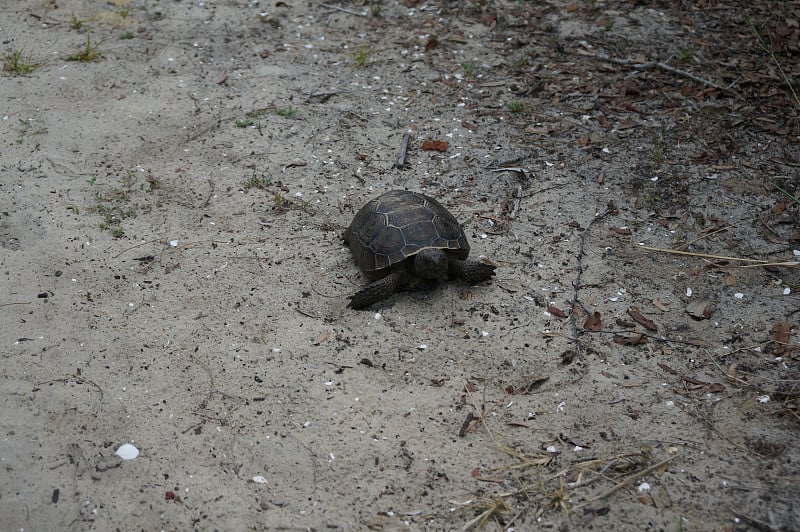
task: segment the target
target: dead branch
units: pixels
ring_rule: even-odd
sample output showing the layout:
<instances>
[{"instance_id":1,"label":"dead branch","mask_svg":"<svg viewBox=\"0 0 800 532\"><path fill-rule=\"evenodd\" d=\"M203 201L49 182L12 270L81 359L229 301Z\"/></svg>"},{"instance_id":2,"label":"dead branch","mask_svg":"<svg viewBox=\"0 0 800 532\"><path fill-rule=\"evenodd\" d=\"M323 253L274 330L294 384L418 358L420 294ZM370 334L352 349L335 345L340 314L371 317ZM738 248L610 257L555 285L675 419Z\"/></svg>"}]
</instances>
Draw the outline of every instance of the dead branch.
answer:
<instances>
[{"instance_id":1,"label":"dead branch","mask_svg":"<svg viewBox=\"0 0 800 532\"><path fill-rule=\"evenodd\" d=\"M585 240L587 235L593 224L617 210L612 202L609 202L604 212L596 215L587 225L581 233L578 253L577 258L577 271L576 276L573 282L573 295L571 303L570 322L573 335L573 339L579 359L583 361L583 354L580 339L580 335L583 329L578 329L577 318L575 314L575 307L580 304L583 307L579 300L579 294L581 279L583 272L583 259L585 255Z\"/></svg>"},{"instance_id":2,"label":"dead branch","mask_svg":"<svg viewBox=\"0 0 800 532\"><path fill-rule=\"evenodd\" d=\"M644 470L631 475L603 493L591 499L572 508L573 511L606 498L626 486L660 468L681 455L677 454L649 467Z\"/></svg>"},{"instance_id":3,"label":"dead branch","mask_svg":"<svg viewBox=\"0 0 800 532\"><path fill-rule=\"evenodd\" d=\"M363 17L367 16L369 12L363 11L365 12L359 12L346 8L339 6L323 3L321 3L320 6L327 9L339 11L350 14Z\"/></svg>"},{"instance_id":4,"label":"dead branch","mask_svg":"<svg viewBox=\"0 0 800 532\"><path fill-rule=\"evenodd\" d=\"M646 246L639 246L639 249L677 255L690 256L713 260L736 261L754 263L750 266L737 266L741 268L772 266L780 266L791 267L800 265L800 261L787 261L777 262L758 259L725 256L691 252Z\"/></svg>"},{"instance_id":5,"label":"dead branch","mask_svg":"<svg viewBox=\"0 0 800 532\"><path fill-rule=\"evenodd\" d=\"M410 136L410 132L406 132L403 136L399 153L398 159L395 165L396 168L403 169L406 164L407 153Z\"/></svg>"},{"instance_id":6,"label":"dead branch","mask_svg":"<svg viewBox=\"0 0 800 532\"><path fill-rule=\"evenodd\" d=\"M595 57L599 60L622 66L630 67L636 70L652 70L656 69L679 76L686 78L721 91L732 92L730 87L724 87L716 83L686 71L670 66L664 62L652 61L641 63L631 60L615 58L602 53L596 53Z\"/></svg>"}]
</instances>

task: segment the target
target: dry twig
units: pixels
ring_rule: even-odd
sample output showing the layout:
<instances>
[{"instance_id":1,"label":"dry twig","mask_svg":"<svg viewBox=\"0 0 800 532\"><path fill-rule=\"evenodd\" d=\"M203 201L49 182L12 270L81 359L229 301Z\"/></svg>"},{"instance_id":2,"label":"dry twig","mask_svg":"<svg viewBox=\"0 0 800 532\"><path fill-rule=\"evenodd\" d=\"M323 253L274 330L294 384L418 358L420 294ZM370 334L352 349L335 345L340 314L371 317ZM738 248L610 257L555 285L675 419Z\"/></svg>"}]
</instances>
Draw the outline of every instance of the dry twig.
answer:
<instances>
[{"instance_id":1,"label":"dry twig","mask_svg":"<svg viewBox=\"0 0 800 532\"><path fill-rule=\"evenodd\" d=\"M800 261L791 261L775 262L759 259L755 259L715 255L660 248L647 246L640 246L639 248L649 251L653 251L671 254L687 256L692 256L700 258L715 260L722 260L746 262L753 263L752 265L737 267L744 268L770 266L796 266L800 265Z\"/></svg>"},{"instance_id":2,"label":"dry twig","mask_svg":"<svg viewBox=\"0 0 800 532\"><path fill-rule=\"evenodd\" d=\"M350 9L339 6L323 3L321 3L320 6L327 9L339 11L350 14L358 16L366 17L369 13L365 11L363 12L358 12Z\"/></svg>"},{"instance_id":3,"label":"dry twig","mask_svg":"<svg viewBox=\"0 0 800 532\"><path fill-rule=\"evenodd\" d=\"M626 478L605 492L585 502L575 506L572 509L573 511L606 498L616 492L632 483L638 479L649 474L665 465L676 458L681 455L677 454L649 467L644 470L631 475Z\"/></svg>"},{"instance_id":4,"label":"dry twig","mask_svg":"<svg viewBox=\"0 0 800 532\"><path fill-rule=\"evenodd\" d=\"M686 71L670 66L666 62L652 61L641 63L631 60L615 58L603 53L596 53L595 55L598 60L604 61L623 66L630 67L637 70L650 70L657 69L683 77L721 91L732 92L729 87L724 87L716 83Z\"/></svg>"},{"instance_id":5,"label":"dry twig","mask_svg":"<svg viewBox=\"0 0 800 532\"><path fill-rule=\"evenodd\" d=\"M403 136L399 153L398 159L395 165L396 168L403 169L406 164L407 153L410 136L410 132L406 132Z\"/></svg>"},{"instance_id":6,"label":"dry twig","mask_svg":"<svg viewBox=\"0 0 800 532\"><path fill-rule=\"evenodd\" d=\"M616 207L610 201L604 212L596 215L587 225L581 233L580 238L580 243L577 258L577 271L576 276L573 282L573 295L571 303L570 322L573 335L573 339L579 359L583 359L582 348L580 342L580 336L581 330L579 330L575 313L575 306L580 304L578 295L580 288L581 279L583 272L583 258L585 254L585 242L586 236L593 224L616 211Z\"/></svg>"}]
</instances>

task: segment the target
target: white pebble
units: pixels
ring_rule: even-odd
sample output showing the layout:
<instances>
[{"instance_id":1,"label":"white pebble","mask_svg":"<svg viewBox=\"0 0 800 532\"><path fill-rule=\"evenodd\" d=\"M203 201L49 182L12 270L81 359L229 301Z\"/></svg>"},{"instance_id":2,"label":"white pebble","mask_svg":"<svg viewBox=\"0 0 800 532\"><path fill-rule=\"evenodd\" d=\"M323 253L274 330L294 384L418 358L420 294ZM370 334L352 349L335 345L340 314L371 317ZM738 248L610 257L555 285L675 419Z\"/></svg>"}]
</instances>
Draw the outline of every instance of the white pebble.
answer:
<instances>
[{"instance_id":1,"label":"white pebble","mask_svg":"<svg viewBox=\"0 0 800 532\"><path fill-rule=\"evenodd\" d=\"M265 484L267 481L265 477L263 476L257 475L252 478L253 482L257 484Z\"/></svg>"}]
</instances>

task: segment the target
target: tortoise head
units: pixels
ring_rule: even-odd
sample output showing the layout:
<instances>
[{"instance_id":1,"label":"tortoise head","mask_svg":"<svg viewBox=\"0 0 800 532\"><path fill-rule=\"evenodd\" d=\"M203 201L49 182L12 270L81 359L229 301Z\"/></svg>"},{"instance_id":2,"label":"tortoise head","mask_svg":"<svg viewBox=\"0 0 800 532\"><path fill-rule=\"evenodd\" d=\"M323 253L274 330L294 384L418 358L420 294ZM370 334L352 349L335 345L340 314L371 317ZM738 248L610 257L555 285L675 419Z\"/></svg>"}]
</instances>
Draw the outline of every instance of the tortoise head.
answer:
<instances>
[{"instance_id":1,"label":"tortoise head","mask_svg":"<svg viewBox=\"0 0 800 532\"><path fill-rule=\"evenodd\" d=\"M439 280L443 281L447 279L448 275L448 258L446 253L443 249L430 248L422 250L414 256L414 261L413 268L416 275L424 279Z\"/></svg>"}]
</instances>

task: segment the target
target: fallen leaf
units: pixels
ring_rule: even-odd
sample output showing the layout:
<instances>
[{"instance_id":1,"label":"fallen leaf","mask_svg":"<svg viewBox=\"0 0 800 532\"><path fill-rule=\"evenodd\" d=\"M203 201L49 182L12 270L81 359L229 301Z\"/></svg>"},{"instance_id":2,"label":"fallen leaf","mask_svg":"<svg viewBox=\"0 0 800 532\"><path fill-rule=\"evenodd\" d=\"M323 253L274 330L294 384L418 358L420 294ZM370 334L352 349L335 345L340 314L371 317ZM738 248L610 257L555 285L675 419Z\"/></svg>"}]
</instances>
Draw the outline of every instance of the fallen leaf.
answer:
<instances>
[{"instance_id":1,"label":"fallen leaf","mask_svg":"<svg viewBox=\"0 0 800 532\"><path fill-rule=\"evenodd\" d=\"M425 151L434 151L445 152L448 148L449 144L447 142L438 140L426 140L421 144L421 149Z\"/></svg>"},{"instance_id":2,"label":"fallen leaf","mask_svg":"<svg viewBox=\"0 0 800 532\"><path fill-rule=\"evenodd\" d=\"M790 331L791 327L788 322L778 322L773 325L771 329L772 335L772 341L778 343L784 344L788 343L789 339Z\"/></svg>"},{"instance_id":3,"label":"fallen leaf","mask_svg":"<svg viewBox=\"0 0 800 532\"><path fill-rule=\"evenodd\" d=\"M638 345L647 343L647 334L632 333L627 334L615 334L613 338L613 342L623 345Z\"/></svg>"},{"instance_id":4,"label":"fallen leaf","mask_svg":"<svg viewBox=\"0 0 800 532\"><path fill-rule=\"evenodd\" d=\"M596 311L592 314L587 316L587 318L584 323L583 326L584 330L597 331L601 330L601 315L599 311Z\"/></svg>"},{"instance_id":5,"label":"fallen leaf","mask_svg":"<svg viewBox=\"0 0 800 532\"><path fill-rule=\"evenodd\" d=\"M665 371L671 374L676 375L678 374L678 372L669 366L663 363L658 363L658 366Z\"/></svg>"},{"instance_id":6,"label":"fallen leaf","mask_svg":"<svg viewBox=\"0 0 800 532\"><path fill-rule=\"evenodd\" d=\"M694 318L699 319L710 319L713 308L713 304L709 298L704 297L689 303L686 308L687 313Z\"/></svg>"},{"instance_id":7,"label":"fallen leaf","mask_svg":"<svg viewBox=\"0 0 800 532\"><path fill-rule=\"evenodd\" d=\"M725 373L727 378L730 382L734 382L736 380L738 371L737 373L738 362L733 362L727 369Z\"/></svg>"},{"instance_id":8,"label":"fallen leaf","mask_svg":"<svg viewBox=\"0 0 800 532\"><path fill-rule=\"evenodd\" d=\"M635 307L631 307L628 311L629 316L635 321L647 329L653 331L657 331L658 329L655 323L651 320L643 316Z\"/></svg>"},{"instance_id":9,"label":"fallen leaf","mask_svg":"<svg viewBox=\"0 0 800 532\"><path fill-rule=\"evenodd\" d=\"M617 227L613 226L609 229L613 232L622 235L631 235L632 231L628 228L624 227Z\"/></svg>"},{"instance_id":10,"label":"fallen leaf","mask_svg":"<svg viewBox=\"0 0 800 532\"><path fill-rule=\"evenodd\" d=\"M555 316L562 318L566 318L568 316L567 315L564 311L553 305L548 305L547 310L549 313Z\"/></svg>"},{"instance_id":11,"label":"fallen leaf","mask_svg":"<svg viewBox=\"0 0 800 532\"><path fill-rule=\"evenodd\" d=\"M788 322L775 322L771 329L771 338L772 344L768 346L768 351L777 355L782 355L792 350L788 346L791 329L791 324Z\"/></svg>"},{"instance_id":12,"label":"fallen leaf","mask_svg":"<svg viewBox=\"0 0 800 532\"><path fill-rule=\"evenodd\" d=\"M561 356L561 365L568 365L572 363L577 355L577 352L574 350L568 350L563 352Z\"/></svg>"}]
</instances>

